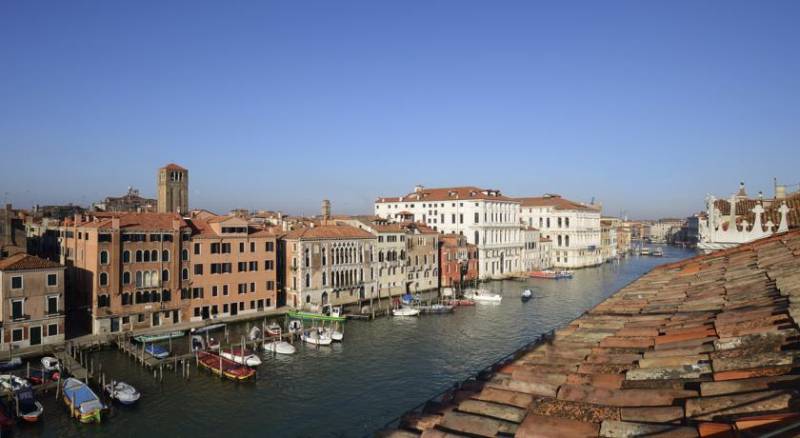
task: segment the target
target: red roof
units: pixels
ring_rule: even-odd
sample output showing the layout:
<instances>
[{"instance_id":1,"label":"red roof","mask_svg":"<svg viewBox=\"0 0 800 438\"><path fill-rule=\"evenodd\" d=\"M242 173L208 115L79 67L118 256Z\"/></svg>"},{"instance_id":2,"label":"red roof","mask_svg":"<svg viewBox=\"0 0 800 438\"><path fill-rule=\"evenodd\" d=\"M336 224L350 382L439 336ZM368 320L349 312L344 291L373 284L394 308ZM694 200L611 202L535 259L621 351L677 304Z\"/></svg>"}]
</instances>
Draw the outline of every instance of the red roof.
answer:
<instances>
[{"instance_id":1,"label":"red roof","mask_svg":"<svg viewBox=\"0 0 800 438\"><path fill-rule=\"evenodd\" d=\"M529 197L517 198L517 200L521 202L521 207L544 207L551 206L558 210L569 210L592 211L600 211L600 207L580 203L563 198L559 195L548 195L540 197Z\"/></svg>"},{"instance_id":2,"label":"red roof","mask_svg":"<svg viewBox=\"0 0 800 438\"><path fill-rule=\"evenodd\" d=\"M103 212L99 213L95 213L91 216L89 221L78 224L78 227L105 229L112 229L112 218L118 218L120 222L120 229L143 230L172 230L173 224L173 220L178 219L181 227L187 226L186 221L181 218L177 213L159 213L119 212ZM64 223L70 224L69 220Z\"/></svg>"},{"instance_id":3,"label":"red roof","mask_svg":"<svg viewBox=\"0 0 800 438\"><path fill-rule=\"evenodd\" d=\"M0 261L0 271L6 271L29 270L38 269L59 268L63 268L63 266L50 260L43 259L39 257L23 253L16 254Z\"/></svg>"},{"instance_id":4,"label":"red roof","mask_svg":"<svg viewBox=\"0 0 800 438\"><path fill-rule=\"evenodd\" d=\"M405 202L444 201L467 200L490 200L513 201L514 200L501 194L499 190L489 189L485 189L473 186L464 186L460 187L430 188L423 188L419 191L412 192L402 197L384 197L378 198L378 202Z\"/></svg>"},{"instance_id":5,"label":"red roof","mask_svg":"<svg viewBox=\"0 0 800 438\"><path fill-rule=\"evenodd\" d=\"M174 170L186 171L187 169L174 163L170 163L163 167L163 169Z\"/></svg>"},{"instance_id":6,"label":"red roof","mask_svg":"<svg viewBox=\"0 0 800 438\"><path fill-rule=\"evenodd\" d=\"M316 239L340 239L363 238L375 238L374 235L364 230L348 225L318 225L311 227L306 227L290 231L286 234L285 238L291 240Z\"/></svg>"}]
</instances>

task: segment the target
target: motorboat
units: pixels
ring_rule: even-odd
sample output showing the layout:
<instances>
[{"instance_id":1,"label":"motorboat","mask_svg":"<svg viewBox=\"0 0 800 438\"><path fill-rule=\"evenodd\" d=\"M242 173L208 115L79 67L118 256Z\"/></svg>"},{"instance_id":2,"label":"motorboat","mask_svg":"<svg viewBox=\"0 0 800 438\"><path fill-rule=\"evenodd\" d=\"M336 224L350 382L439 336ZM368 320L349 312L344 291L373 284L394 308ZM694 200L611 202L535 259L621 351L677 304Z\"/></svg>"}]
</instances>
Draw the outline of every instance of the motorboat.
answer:
<instances>
[{"instance_id":1,"label":"motorboat","mask_svg":"<svg viewBox=\"0 0 800 438\"><path fill-rule=\"evenodd\" d=\"M46 356L41 358L41 363L43 371L60 371L60 364L59 359L54 357Z\"/></svg>"},{"instance_id":2,"label":"motorboat","mask_svg":"<svg viewBox=\"0 0 800 438\"><path fill-rule=\"evenodd\" d=\"M14 357L7 361L0 362L0 370L10 370L18 368L22 366L22 361L20 357Z\"/></svg>"},{"instance_id":3,"label":"motorboat","mask_svg":"<svg viewBox=\"0 0 800 438\"><path fill-rule=\"evenodd\" d=\"M278 336L282 333L282 329L281 325L276 322L273 322L268 325L266 329L266 333L270 336Z\"/></svg>"},{"instance_id":4,"label":"motorboat","mask_svg":"<svg viewBox=\"0 0 800 438\"><path fill-rule=\"evenodd\" d=\"M562 270L557 272L557 278L561 279L564 278L572 278L574 273L573 272L573 271L566 270Z\"/></svg>"},{"instance_id":5,"label":"motorboat","mask_svg":"<svg viewBox=\"0 0 800 438\"><path fill-rule=\"evenodd\" d=\"M0 388L10 392L15 392L23 388L31 386L30 384L26 379L13 375L9 374L0 375Z\"/></svg>"},{"instance_id":6,"label":"motorboat","mask_svg":"<svg viewBox=\"0 0 800 438\"><path fill-rule=\"evenodd\" d=\"M502 296L498 294L493 293L483 290L476 289L465 295L466 298L473 300L477 302L499 302L502 300Z\"/></svg>"},{"instance_id":7,"label":"motorboat","mask_svg":"<svg viewBox=\"0 0 800 438\"><path fill-rule=\"evenodd\" d=\"M37 400L35 398L33 390L29 385L16 391L14 395L17 407L17 413L24 421L33 423L38 421L44 410L42 404Z\"/></svg>"},{"instance_id":8,"label":"motorboat","mask_svg":"<svg viewBox=\"0 0 800 438\"><path fill-rule=\"evenodd\" d=\"M662 248L661 247L657 247L652 251L652 255L658 257L662 257L664 254L664 252Z\"/></svg>"},{"instance_id":9,"label":"motorboat","mask_svg":"<svg viewBox=\"0 0 800 438\"><path fill-rule=\"evenodd\" d=\"M531 290L529 289L527 289L522 292L521 299L524 303L525 302L531 299L533 295Z\"/></svg>"},{"instance_id":10,"label":"motorboat","mask_svg":"<svg viewBox=\"0 0 800 438\"><path fill-rule=\"evenodd\" d=\"M64 381L63 388L63 399L70 410L71 416L78 419L81 423L90 423L94 422L99 423L101 420L101 412L105 407L98 396L92 391L90 387L83 382L75 378L68 378Z\"/></svg>"},{"instance_id":11,"label":"motorboat","mask_svg":"<svg viewBox=\"0 0 800 438\"><path fill-rule=\"evenodd\" d=\"M289 321L288 328L289 332L294 334L298 334L303 332L303 326L302 321L296 319L294 320Z\"/></svg>"},{"instance_id":12,"label":"motorboat","mask_svg":"<svg viewBox=\"0 0 800 438\"><path fill-rule=\"evenodd\" d=\"M435 303L437 304L433 304L424 306L420 306L420 312L428 314L440 314L449 313L453 312L455 307L451 305L441 304Z\"/></svg>"},{"instance_id":13,"label":"motorboat","mask_svg":"<svg viewBox=\"0 0 800 438\"><path fill-rule=\"evenodd\" d=\"M325 335L331 338L332 341L341 342L343 339L343 332L327 327L318 329L321 335Z\"/></svg>"},{"instance_id":14,"label":"motorboat","mask_svg":"<svg viewBox=\"0 0 800 438\"><path fill-rule=\"evenodd\" d=\"M151 343L159 341L163 341L184 336L185 332L180 330L161 334L145 335L136 336L132 339L140 343Z\"/></svg>"},{"instance_id":15,"label":"motorboat","mask_svg":"<svg viewBox=\"0 0 800 438\"><path fill-rule=\"evenodd\" d=\"M285 341L272 341L270 342L265 342L263 345L264 350L270 353L287 354L293 354L296 352L296 348L291 344Z\"/></svg>"},{"instance_id":16,"label":"motorboat","mask_svg":"<svg viewBox=\"0 0 800 438\"><path fill-rule=\"evenodd\" d=\"M420 309L407 306L403 306L392 310L392 314L395 316L402 317L406 317L415 316L419 315Z\"/></svg>"},{"instance_id":17,"label":"motorboat","mask_svg":"<svg viewBox=\"0 0 800 438\"><path fill-rule=\"evenodd\" d=\"M199 366L208 370L217 375L236 381L242 381L252 378L255 374L255 370L245 365L242 365L216 354L203 351L196 352Z\"/></svg>"},{"instance_id":18,"label":"motorboat","mask_svg":"<svg viewBox=\"0 0 800 438\"><path fill-rule=\"evenodd\" d=\"M529 276L533 278L554 279L558 278L557 277L557 272L556 272L552 270L544 270L540 271L534 271L529 273Z\"/></svg>"},{"instance_id":19,"label":"motorboat","mask_svg":"<svg viewBox=\"0 0 800 438\"><path fill-rule=\"evenodd\" d=\"M253 326L250 330L248 334L248 340L253 341L260 339L262 335L261 329L257 326Z\"/></svg>"},{"instance_id":20,"label":"motorboat","mask_svg":"<svg viewBox=\"0 0 800 438\"><path fill-rule=\"evenodd\" d=\"M651 249L648 247L641 247L640 251L640 255L651 255Z\"/></svg>"},{"instance_id":21,"label":"motorboat","mask_svg":"<svg viewBox=\"0 0 800 438\"><path fill-rule=\"evenodd\" d=\"M455 306L473 306L476 304L474 300L462 298L462 299L451 300L451 304Z\"/></svg>"},{"instance_id":22,"label":"motorboat","mask_svg":"<svg viewBox=\"0 0 800 438\"><path fill-rule=\"evenodd\" d=\"M208 338L208 340L204 337L200 335L192 335L192 351L207 350L214 351L220 349L220 342L212 338Z\"/></svg>"},{"instance_id":23,"label":"motorboat","mask_svg":"<svg viewBox=\"0 0 800 438\"><path fill-rule=\"evenodd\" d=\"M133 404L139 400L142 395L131 385L121 381L113 381L106 385L104 389L112 399L114 399L125 405L129 405Z\"/></svg>"},{"instance_id":24,"label":"motorboat","mask_svg":"<svg viewBox=\"0 0 800 438\"><path fill-rule=\"evenodd\" d=\"M191 330L192 334L198 334L208 332L219 329L223 328L227 325L224 323L217 323L215 324L211 324L206 326L195 328Z\"/></svg>"},{"instance_id":25,"label":"motorboat","mask_svg":"<svg viewBox=\"0 0 800 438\"><path fill-rule=\"evenodd\" d=\"M315 345L331 345L332 341L331 337L324 332L320 333L318 329L311 329L303 332L301 338L304 342Z\"/></svg>"},{"instance_id":26,"label":"motorboat","mask_svg":"<svg viewBox=\"0 0 800 438\"><path fill-rule=\"evenodd\" d=\"M144 348L145 352L149 354L153 357L157 359L164 359L169 357L170 353L167 349L159 345L155 344L147 344Z\"/></svg>"},{"instance_id":27,"label":"motorboat","mask_svg":"<svg viewBox=\"0 0 800 438\"><path fill-rule=\"evenodd\" d=\"M232 347L234 348L221 349L220 354L223 358L231 360L236 363L252 367L256 367L261 365L261 359L252 351L248 349L243 349L240 347Z\"/></svg>"}]
</instances>

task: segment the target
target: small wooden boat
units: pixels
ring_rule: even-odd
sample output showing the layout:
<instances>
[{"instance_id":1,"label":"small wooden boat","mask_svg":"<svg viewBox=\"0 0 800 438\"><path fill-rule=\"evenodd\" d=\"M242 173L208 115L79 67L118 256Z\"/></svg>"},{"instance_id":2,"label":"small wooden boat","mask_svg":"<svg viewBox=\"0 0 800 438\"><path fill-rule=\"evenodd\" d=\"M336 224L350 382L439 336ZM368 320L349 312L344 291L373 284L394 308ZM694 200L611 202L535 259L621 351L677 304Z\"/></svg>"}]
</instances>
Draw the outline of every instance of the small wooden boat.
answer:
<instances>
[{"instance_id":1,"label":"small wooden boat","mask_svg":"<svg viewBox=\"0 0 800 438\"><path fill-rule=\"evenodd\" d=\"M531 299L533 295L531 290L529 289L525 289L527 290L524 290L521 296L521 300L524 302L526 302Z\"/></svg>"},{"instance_id":2,"label":"small wooden boat","mask_svg":"<svg viewBox=\"0 0 800 438\"><path fill-rule=\"evenodd\" d=\"M313 329L307 330L301 335L301 338L304 342L315 345L330 345L332 342L332 338L324 333L320 333L317 329Z\"/></svg>"},{"instance_id":3,"label":"small wooden boat","mask_svg":"<svg viewBox=\"0 0 800 438\"><path fill-rule=\"evenodd\" d=\"M146 353L150 354L152 356L157 359L164 359L169 357L170 353L167 349L159 345L155 344L147 344L144 349Z\"/></svg>"},{"instance_id":4,"label":"small wooden boat","mask_svg":"<svg viewBox=\"0 0 800 438\"><path fill-rule=\"evenodd\" d=\"M7 361L1 362L0 363L0 370L10 370L18 368L22 366L22 361L20 357L14 357Z\"/></svg>"},{"instance_id":5,"label":"small wooden boat","mask_svg":"<svg viewBox=\"0 0 800 438\"><path fill-rule=\"evenodd\" d=\"M54 357L46 356L42 357L40 361L42 365L42 369L46 371L60 371L61 366L59 361L60 360Z\"/></svg>"},{"instance_id":6,"label":"small wooden boat","mask_svg":"<svg viewBox=\"0 0 800 438\"><path fill-rule=\"evenodd\" d=\"M478 302L493 302L497 303L502 300L502 296L498 294L491 293L485 290L476 289L468 293L464 297Z\"/></svg>"},{"instance_id":7,"label":"small wooden boat","mask_svg":"<svg viewBox=\"0 0 800 438\"><path fill-rule=\"evenodd\" d=\"M70 410L71 416L78 419L81 423L90 423L94 422L99 423L101 420L101 412L105 407L102 403L99 398L86 384L75 378L69 378L64 381L63 388L63 399Z\"/></svg>"},{"instance_id":8,"label":"small wooden boat","mask_svg":"<svg viewBox=\"0 0 800 438\"><path fill-rule=\"evenodd\" d=\"M17 415L27 422L37 422L41 416L44 410L42 404L35 399L32 388L29 386L15 392L15 396L17 409Z\"/></svg>"},{"instance_id":9,"label":"small wooden boat","mask_svg":"<svg viewBox=\"0 0 800 438\"><path fill-rule=\"evenodd\" d=\"M203 351L196 352L199 365L217 375L236 381L242 381L251 378L255 375L255 370L247 366L238 364L233 361L216 354Z\"/></svg>"},{"instance_id":10,"label":"small wooden boat","mask_svg":"<svg viewBox=\"0 0 800 438\"><path fill-rule=\"evenodd\" d=\"M545 270L541 271L534 271L529 273L529 276L533 278L554 279L558 278L557 277L557 273L555 271L549 270Z\"/></svg>"},{"instance_id":11,"label":"small wooden boat","mask_svg":"<svg viewBox=\"0 0 800 438\"><path fill-rule=\"evenodd\" d=\"M150 343L160 341L168 340L174 338L179 338L185 335L185 331L174 331L167 333L162 334L146 335L141 335L134 337L134 340L140 343Z\"/></svg>"},{"instance_id":12,"label":"small wooden boat","mask_svg":"<svg viewBox=\"0 0 800 438\"><path fill-rule=\"evenodd\" d=\"M463 298L461 299L456 299L451 301L451 304L455 306L475 306L476 302L473 300Z\"/></svg>"},{"instance_id":13,"label":"small wooden boat","mask_svg":"<svg viewBox=\"0 0 800 438\"><path fill-rule=\"evenodd\" d=\"M393 316L404 317L418 316L420 312L419 308L415 308L407 306L403 306L392 310Z\"/></svg>"},{"instance_id":14,"label":"small wooden boat","mask_svg":"<svg viewBox=\"0 0 800 438\"><path fill-rule=\"evenodd\" d=\"M104 389L112 399L114 399L125 405L130 405L135 403L140 399L141 395L132 385L119 381L113 381L106 385Z\"/></svg>"},{"instance_id":15,"label":"small wooden boat","mask_svg":"<svg viewBox=\"0 0 800 438\"><path fill-rule=\"evenodd\" d=\"M256 367L261 365L261 360L254 352L248 349L244 349L244 351L239 347L234 347L220 350L220 355L224 358L231 360L237 363L251 367Z\"/></svg>"},{"instance_id":16,"label":"small wooden boat","mask_svg":"<svg viewBox=\"0 0 800 438\"><path fill-rule=\"evenodd\" d=\"M293 354L296 352L296 348L288 342L284 341L273 341L264 343L263 347L265 351L270 353L287 354Z\"/></svg>"},{"instance_id":17,"label":"small wooden boat","mask_svg":"<svg viewBox=\"0 0 800 438\"><path fill-rule=\"evenodd\" d=\"M15 392L23 388L31 386L30 384L26 379L13 375L5 374L0 376L0 388L10 392Z\"/></svg>"}]
</instances>

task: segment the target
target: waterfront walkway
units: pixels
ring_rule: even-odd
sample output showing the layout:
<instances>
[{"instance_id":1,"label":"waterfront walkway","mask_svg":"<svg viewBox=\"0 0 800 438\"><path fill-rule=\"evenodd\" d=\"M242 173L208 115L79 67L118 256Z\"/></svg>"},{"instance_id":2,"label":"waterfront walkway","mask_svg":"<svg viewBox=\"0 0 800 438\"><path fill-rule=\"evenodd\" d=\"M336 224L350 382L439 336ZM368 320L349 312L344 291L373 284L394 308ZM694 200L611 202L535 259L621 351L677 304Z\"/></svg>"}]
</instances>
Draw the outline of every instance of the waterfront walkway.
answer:
<instances>
[{"instance_id":1,"label":"waterfront walkway","mask_svg":"<svg viewBox=\"0 0 800 438\"><path fill-rule=\"evenodd\" d=\"M378 433L384 436L490 436L514 434L521 437L641 436L663 437L730 436L794 436L800 432L800 380L797 318L800 314L800 232L794 230L735 248L658 267L534 347L485 375L404 416L395 427Z\"/></svg>"}]
</instances>

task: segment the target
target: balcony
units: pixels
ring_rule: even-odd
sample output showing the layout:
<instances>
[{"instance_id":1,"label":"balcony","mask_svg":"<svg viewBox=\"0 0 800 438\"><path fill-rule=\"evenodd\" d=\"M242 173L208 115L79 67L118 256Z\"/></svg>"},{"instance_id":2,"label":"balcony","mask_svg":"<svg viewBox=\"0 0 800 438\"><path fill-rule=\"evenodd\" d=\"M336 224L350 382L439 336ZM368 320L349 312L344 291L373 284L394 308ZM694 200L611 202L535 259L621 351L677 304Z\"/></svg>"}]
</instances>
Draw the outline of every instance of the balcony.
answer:
<instances>
[{"instance_id":1,"label":"balcony","mask_svg":"<svg viewBox=\"0 0 800 438\"><path fill-rule=\"evenodd\" d=\"M15 322L19 321L23 321L30 320L31 318L31 316L26 314L21 314L23 315L13 315L11 316L11 320Z\"/></svg>"}]
</instances>

